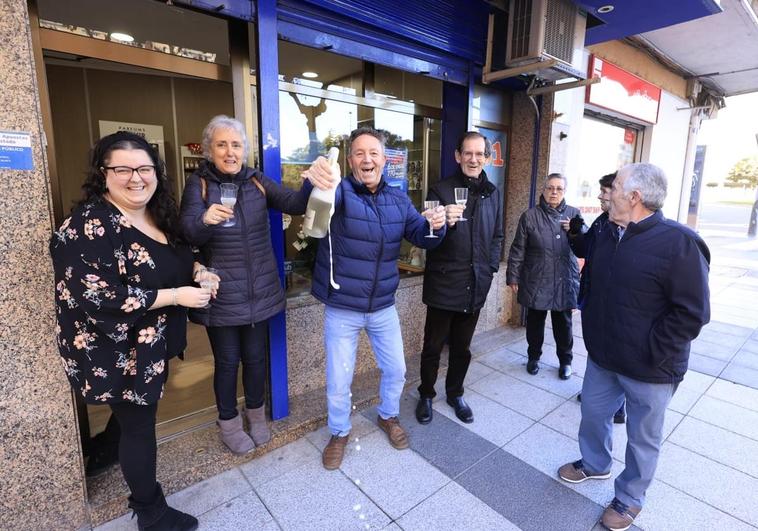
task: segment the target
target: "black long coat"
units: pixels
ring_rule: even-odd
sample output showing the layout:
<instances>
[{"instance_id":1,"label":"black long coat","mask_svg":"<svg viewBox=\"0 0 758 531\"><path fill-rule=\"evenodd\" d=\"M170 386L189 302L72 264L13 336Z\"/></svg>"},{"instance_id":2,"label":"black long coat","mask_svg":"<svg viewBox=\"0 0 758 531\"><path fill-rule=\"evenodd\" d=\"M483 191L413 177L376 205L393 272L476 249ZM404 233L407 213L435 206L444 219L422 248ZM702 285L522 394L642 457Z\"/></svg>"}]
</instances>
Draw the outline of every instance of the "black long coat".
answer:
<instances>
[{"instance_id":1,"label":"black long coat","mask_svg":"<svg viewBox=\"0 0 758 531\"><path fill-rule=\"evenodd\" d=\"M556 208L549 207L541 195L540 204L524 212L520 218L513 243L510 250L506 278L508 285L517 284L519 288L517 299L521 305L531 309L563 311L576 308L579 285L579 272L577 260L570 248L569 240L560 223L560 219L572 218L580 212L577 208L566 205L565 200Z\"/></svg>"},{"instance_id":2,"label":"black long coat","mask_svg":"<svg viewBox=\"0 0 758 531\"><path fill-rule=\"evenodd\" d=\"M470 313L479 309L484 305L494 273L499 267L503 238L502 203L497 187L488 180L484 170L480 175L478 183L459 172L437 183L429 189L428 200L439 200L441 205L455 204L454 187L469 187L469 194L464 216L469 220L459 222L448 231L440 245L427 253L423 292L423 302L430 307L465 313Z\"/></svg>"}]
</instances>

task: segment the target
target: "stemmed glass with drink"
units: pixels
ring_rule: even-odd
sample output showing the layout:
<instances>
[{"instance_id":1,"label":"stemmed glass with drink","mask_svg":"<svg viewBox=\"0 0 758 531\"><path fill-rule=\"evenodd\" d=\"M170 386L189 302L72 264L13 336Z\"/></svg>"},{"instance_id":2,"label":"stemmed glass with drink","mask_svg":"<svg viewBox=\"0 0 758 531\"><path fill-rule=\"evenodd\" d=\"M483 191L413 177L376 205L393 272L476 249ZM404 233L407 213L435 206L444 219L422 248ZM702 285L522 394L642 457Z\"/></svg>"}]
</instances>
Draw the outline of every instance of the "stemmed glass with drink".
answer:
<instances>
[{"instance_id":1,"label":"stemmed glass with drink","mask_svg":"<svg viewBox=\"0 0 758 531\"><path fill-rule=\"evenodd\" d=\"M454 187L455 200L456 204L460 206L465 206L467 202L468 194L468 188L462 187ZM467 221L467 219L463 217L463 213L457 221Z\"/></svg>"},{"instance_id":2,"label":"stemmed glass with drink","mask_svg":"<svg viewBox=\"0 0 758 531\"><path fill-rule=\"evenodd\" d=\"M432 225L432 216L434 215L434 211L439 205L439 201L435 200L428 200L424 201L424 205L425 211L431 210L431 214L429 218L428 218L430 230L429 234L425 235L426 238L439 238L434 233Z\"/></svg>"},{"instance_id":3,"label":"stemmed glass with drink","mask_svg":"<svg viewBox=\"0 0 758 531\"><path fill-rule=\"evenodd\" d=\"M223 183L220 185L221 199L221 204L230 208L233 210L237 200L238 185L231 183ZM226 227L234 226L237 223L233 215L232 217L224 222L221 226Z\"/></svg>"}]
</instances>

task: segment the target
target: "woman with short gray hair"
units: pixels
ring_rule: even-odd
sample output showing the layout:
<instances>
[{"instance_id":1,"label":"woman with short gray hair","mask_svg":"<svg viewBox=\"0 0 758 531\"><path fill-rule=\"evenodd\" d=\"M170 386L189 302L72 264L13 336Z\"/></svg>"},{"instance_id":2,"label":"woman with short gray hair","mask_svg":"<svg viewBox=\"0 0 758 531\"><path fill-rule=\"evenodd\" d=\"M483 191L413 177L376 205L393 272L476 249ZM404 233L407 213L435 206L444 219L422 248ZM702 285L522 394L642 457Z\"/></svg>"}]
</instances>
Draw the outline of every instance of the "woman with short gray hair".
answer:
<instances>
[{"instance_id":1,"label":"woman with short gray hair","mask_svg":"<svg viewBox=\"0 0 758 531\"><path fill-rule=\"evenodd\" d=\"M271 243L268 208L274 208L290 214L303 214L313 185L325 189L336 185L314 176L297 191L287 189L246 164L249 146L244 125L236 119L220 115L213 117L203 131L202 148L206 160L188 180L182 198L180 219L184 235L191 244L199 248L205 265L216 269L222 281L216 298L210 306L190 311L189 319L206 327L214 357L214 389L218 414L218 424L222 441L234 454L244 454L269 441L271 434L266 420L264 399L268 329L268 319L285 309L285 300ZM237 373L241 362L243 370L243 383L248 433L243 430L243 420L237 409Z\"/></svg>"},{"instance_id":2,"label":"woman with short gray hair","mask_svg":"<svg viewBox=\"0 0 758 531\"><path fill-rule=\"evenodd\" d=\"M519 221L515 237L509 253L506 281L516 295L518 302L527 309L526 333L528 348L527 373L534 375L538 373L544 338L545 318L550 311L559 365L559 378L566 380L572 375L571 364L573 356L572 311L576 307L579 287L579 271L577 261L570 248L564 224L568 228L568 220L578 215L580 210L566 204L564 197L567 180L563 175L556 173L547 176L539 200L539 204L523 213Z\"/></svg>"}]
</instances>

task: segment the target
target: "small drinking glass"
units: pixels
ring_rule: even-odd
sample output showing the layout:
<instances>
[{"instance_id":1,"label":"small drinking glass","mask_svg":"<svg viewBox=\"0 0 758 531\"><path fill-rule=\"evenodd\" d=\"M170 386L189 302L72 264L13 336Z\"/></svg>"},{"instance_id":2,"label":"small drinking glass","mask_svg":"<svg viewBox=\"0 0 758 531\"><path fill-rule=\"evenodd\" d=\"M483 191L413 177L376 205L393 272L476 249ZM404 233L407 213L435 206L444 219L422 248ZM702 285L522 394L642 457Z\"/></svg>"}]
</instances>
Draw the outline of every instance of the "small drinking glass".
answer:
<instances>
[{"instance_id":1,"label":"small drinking glass","mask_svg":"<svg viewBox=\"0 0 758 531\"><path fill-rule=\"evenodd\" d=\"M439 205L439 201L433 200L435 201L424 201L424 205L425 211L430 209L435 210ZM438 238L438 236L434 235L433 229L431 221L431 218L428 218L430 230L429 234L424 237L429 238Z\"/></svg>"},{"instance_id":2,"label":"small drinking glass","mask_svg":"<svg viewBox=\"0 0 758 531\"><path fill-rule=\"evenodd\" d=\"M217 286L218 282L215 280L208 278L208 274L212 274L220 277L219 273L217 269L208 267L205 271L205 279L200 280L199 284L201 288L206 289L212 289ZM210 301L204 308L209 308L211 305Z\"/></svg>"},{"instance_id":3,"label":"small drinking glass","mask_svg":"<svg viewBox=\"0 0 758 531\"><path fill-rule=\"evenodd\" d=\"M220 185L221 197L221 204L225 206L230 207L233 211L237 200L238 185L231 183L223 183ZM237 220L233 217L224 222L221 226L226 227L230 227L235 225Z\"/></svg>"},{"instance_id":4,"label":"small drinking glass","mask_svg":"<svg viewBox=\"0 0 758 531\"><path fill-rule=\"evenodd\" d=\"M454 187L455 200L456 204L460 206L465 206L467 202L468 194L468 188L462 187ZM458 221L468 221L462 214Z\"/></svg>"}]
</instances>

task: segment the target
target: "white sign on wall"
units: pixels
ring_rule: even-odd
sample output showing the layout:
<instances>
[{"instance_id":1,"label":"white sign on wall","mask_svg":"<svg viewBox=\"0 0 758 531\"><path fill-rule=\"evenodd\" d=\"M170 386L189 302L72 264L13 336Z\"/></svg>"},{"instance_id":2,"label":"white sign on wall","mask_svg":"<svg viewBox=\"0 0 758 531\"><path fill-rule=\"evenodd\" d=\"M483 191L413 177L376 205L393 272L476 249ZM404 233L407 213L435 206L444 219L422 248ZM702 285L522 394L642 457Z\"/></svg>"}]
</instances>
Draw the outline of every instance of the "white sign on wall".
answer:
<instances>
[{"instance_id":1,"label":"white sign on wall","mask_svg":"<svg viewBox=\"0 0 758 531\"><path fill-rule=\"evenodd\" d=\"M100 137L101 137L121 131L127 131L143 137L158 150L161 159L165 162L165 152L163 126L157 125L101 120L99 121Z\"/></svg>"}]
</instances>

